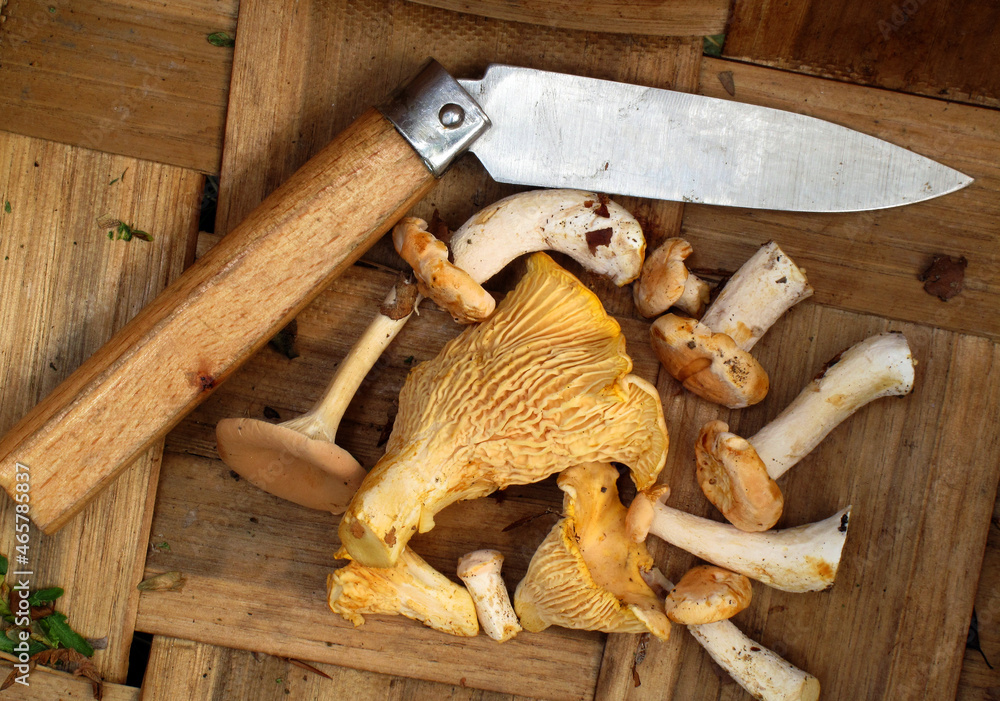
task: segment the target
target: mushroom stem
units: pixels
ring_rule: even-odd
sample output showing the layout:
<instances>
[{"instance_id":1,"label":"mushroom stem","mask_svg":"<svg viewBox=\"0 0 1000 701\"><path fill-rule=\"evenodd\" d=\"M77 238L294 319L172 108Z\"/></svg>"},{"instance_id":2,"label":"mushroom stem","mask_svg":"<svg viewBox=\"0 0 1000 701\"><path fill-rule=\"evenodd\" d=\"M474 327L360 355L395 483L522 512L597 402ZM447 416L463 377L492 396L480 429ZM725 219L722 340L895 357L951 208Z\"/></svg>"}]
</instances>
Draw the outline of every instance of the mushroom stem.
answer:
<instances>
[{"instance_id":1,"label":"mushroom stem","mask_svg":"<svg viewBox=\"0 0 1000 701\"><path fill-rule=\"evenodd\" d=\"M784 312L813 293L803 271L772 241L762 246L732 277L706 311L701 321L714 332L729 335L742 350L749 351Z\"/></svg>"},{"instance_id":2,"label":"mushroom stem","mask_svg":"<svg viewBox=\"0 0 1000 701\"><path fill-rule=\"evenodd\" d=\"M820 694L820 683L816 677L794 666L769 649L757 643L743 633L728 619L712 623L688 626L688 630L716 662L735 680L755 698L765 701L816 701Z\"/></svg>"},{"instance_id":3,"label":"mushroom stem","mask_svg":"<svg viewBox=\"0 0 1000 701\"><path fill-rule=\"evenodd\" d=\"M815 701L819 698L820 686L818 679L788 662L771 650L764 647L741 632L730 619L708 623L685 626L694 638L733 679L756 698L765 701ZM650 586L664 593L674 589L674 585L655 566L644 577Z\"/></svg>"},{"instance_id":4,"label":"mushroom stem","mask_svg":"<svg viewBox=\"0 0 1000 701\"><path fill-rule=\"evenodd\" d=\"M491 278L513 260L526 253L550 250L564 253L592 272L608 277L619 287L640 276L645 252L645 239L638 221L621 206L596 193L567 189L544 189L519 193L498 201L475 214L453 234L450 243L454 264L480 283Z\"/></svg>"},{"instance_id":5,"label":"mushroom stem","mask_svg":"<svg viewBox=\"0 0 1000 701\"><path fill-rule=\"evenodd\" d=\"M412 310L397 320L379 312L341 362L322 397L310 411L281 425L313 438L334 442L339 425L348 406L364 379L375 363L406 323L412 314ZM384 305L392 304L396 296L395 287L386 298ZM413 307L419 303L419 298Z\"/></svg>"},{"instance_id":6,"label":"mushroom stem","mask_svg":"<svg viewBox=\"0 0 1000 701\"><path fill-rule=\"evenodd\" d=\"M692 515L657 502L652 504L648 496L639 493L631 505L629 522L634 540L642 540L647 532L716 565L744 575L778 589L791 592L821 591L833 585L848 529L850 506L817 523L782 530L751 533L742 531L731 525Z\"/></svg>"},{"instance_id":7,"label":"mushroom stem","mask_svg":"<svg viewBox=\"0 0 1000 701\"><path fill-rule=\"evenodd\" d=\"M906 339L901 333L883 333L871 337L849 348L832 361L821 374L811 381L784 411L749 440L772 478L777 479L804 457L838 425L856 411L870 402L881 397L905 395L912 390L914 379L914 361Z\"/></svg>"},{"instance_id":8,"label":"mushroom stem","mask_svg":"<svg viewBox=\"0 0 1000 701\"><path fill-rule=\"evenodd\" d=\"M479 550L467 554L459 559L457 573L472 597L482 629L492 639L503 642L511 638L522 630L512 606L506 586L501 575L501 569L504 558L500 552L495 550Z\"/></svg>"}]
</instances>

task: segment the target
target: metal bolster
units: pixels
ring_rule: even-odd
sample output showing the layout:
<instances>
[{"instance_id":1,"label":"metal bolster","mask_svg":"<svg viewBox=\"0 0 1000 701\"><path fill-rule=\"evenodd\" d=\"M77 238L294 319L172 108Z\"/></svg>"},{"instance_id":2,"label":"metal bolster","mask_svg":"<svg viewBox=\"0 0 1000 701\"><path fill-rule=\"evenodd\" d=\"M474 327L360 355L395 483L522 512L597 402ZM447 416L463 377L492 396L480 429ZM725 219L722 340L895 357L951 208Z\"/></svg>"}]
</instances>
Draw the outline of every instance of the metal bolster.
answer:
<instances>
[{"instance_id":1,"label":"metal bolster","mask_svg":"<svg viewBox=\"0 0 1000 701\"><path fill-rule=\"evenodd\" d=\"M454 160L460 155L491 126L490 120L482 109L456 80L437 62L432 59L414 78L377 109L390 121L421 157L435 177L440 177Z\"/></svg>"}]
</instances>

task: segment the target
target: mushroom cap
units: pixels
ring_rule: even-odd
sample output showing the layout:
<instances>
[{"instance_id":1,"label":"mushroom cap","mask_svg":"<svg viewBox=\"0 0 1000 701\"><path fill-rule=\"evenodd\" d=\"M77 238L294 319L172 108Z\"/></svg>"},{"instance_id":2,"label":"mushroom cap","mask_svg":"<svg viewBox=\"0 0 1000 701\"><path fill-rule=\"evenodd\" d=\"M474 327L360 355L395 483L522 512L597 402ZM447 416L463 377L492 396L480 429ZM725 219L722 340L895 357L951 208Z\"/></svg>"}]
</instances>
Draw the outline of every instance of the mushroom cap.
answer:
<instances>
[{"instance_id":1,"label":"mushroom cap","mask_svg":"<svg viewBox=\"0 0 1000 701\"><path fill-rule=\"evenodd\" d=\"M700 565L689 570L667 596L665 602L665 611L670 620L676 623L687 625L698 625L716 622L730 618L749 606L752 596L751 580L747 577L713 565Z\"/></svg>"},{"instance_id":2,"label":"mushroom cap","mask_svg":"<svg viewBox=\"0 0 1000 701\"><path fill-rule=\"evenodd\" d=\"M397 251L412 267L419 282L418 287L420 292L451 313L456 320L463 323L476 323L484 320L492 314L496 305L494 298L465 271L448 261L448 247L427 230L427 221L414 217L405 217L393 228L393 242Z\"/></svg>"},{"instance_id":3,"label":"mushroom cap","mask_svg":"<svg viewBox=\"0 0 1000 701\"><path fill-rule=\"evenodd\" d=\"M328 441L313 439L285 426L247 418L221 420L216 429L217 445L220 458L230 467L253 485L276 496L313 509L342 513L366 475L365 469L346 450Z\"/></svg>"},{"instance_id":4,"label":"mushroom cap","mask_svg":"<svg viewBox=\"0 0 1000 701\"><path fill-rule=\"evenodd\" d=\"M666 313L651 325L652 345L658 357L668 372L688 390L709 401L731 408L741 408L758 403L766 396L769 386L768 374L749 353L743 350L727 335L713 332L709 327L694 319Z\"/></svg>"},{"instance_id":5,"label":"mushroom cap","mask_svg":"<svg viewBox=\"0 0 1000 701\"><path fill-rule=\"evenodd\" d=\"M704 494L734 526L744 531L765 531L773 527L782 514L783 498L780 488L770 476L763 461L749 442L736 434L730 433L728 425L724 421L714 420L703 425L695 445L697 479Z\"/></svg>"},{"instance_id":6,"label":"mushroom cap","mask_svg":"<svg viewBox=\"0 0 1000 701\"><path fill-rule=\"evenodd\" d=\"M633 286L633 296L637 309L643 316L650 318L661 314L677 303L684 293L687 286L690 274L684 262L692 253L692 247L685 239L673 237L667 239L644 261L641 276ZM699 315L708 302L708 286L703 284L695 290L695 316Z\"/></svg>"},{"instance_id":7,"label":"mushroom cap","mask_svg":"<svg viewBox=\"0 0 1000 701\"><path fill-rule=\"evenodd\" d=\"M670 625L663 611L662 602L644 580L642 573L653 568L653 560L643 544L631 541L626 526L626 510L619 500L616 485L618 472L611 464L587 463L569 468L560 474L557 485L564 491L564 516L552 529L532 558L525 576L515 591L515 609L525 630L536 632L553 625L577 629L611 632L649 632L661 639L668 639Z\"/></svg>"}]
</instances>

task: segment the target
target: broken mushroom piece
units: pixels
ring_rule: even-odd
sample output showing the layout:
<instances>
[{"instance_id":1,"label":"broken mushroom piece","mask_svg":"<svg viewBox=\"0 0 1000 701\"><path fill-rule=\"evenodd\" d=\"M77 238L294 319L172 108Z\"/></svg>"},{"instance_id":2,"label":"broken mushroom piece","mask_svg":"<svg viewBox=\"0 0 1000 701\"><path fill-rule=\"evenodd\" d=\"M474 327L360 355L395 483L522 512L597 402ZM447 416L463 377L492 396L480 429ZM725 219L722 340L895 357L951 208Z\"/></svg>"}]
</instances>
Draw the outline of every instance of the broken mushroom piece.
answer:
<instances>
[{"instance_id":1,"label":"broken mushroom piece","mask_svg":"<svg viewBox=\"0 0 1000 701\"><path fill-rule=\"evenodd\" d=\"M706 497L738 528L749 531L768 530L778 521L783 507L783 497L775 481L810 452L837 426L860 408L879 398L906 395L912 390L914 379L914 360L906 339L901 333L883 333L868 338L840 354L829 363L820 375L813 379L781 414L748 440L729 432L729 426L721 421L711 421L703 427L696 445L697 478Z\"/></svg>"},{"instance_id":2,"label":"broken mushroom piece","mask_svg":"<svg viewBox=\"0 0 1000 701\"><path fill-rule=\"evenodd\" d=\"M255 486L279 497L310 508L341 513L364 479L366 471L350 453L334 443L339 425L351 400L367 373L407 320L417 300L413 287L401 281L390 292L382 306L389 316L380 311L345 357L322 397L309 412L289 421L279 424L248 418L221 420L216 427L217 448L222 461Z\"/></svg>"},{"instance_id":3,"label":"broken mushroom piece","mask_svg":"<svg viewBox=\"0 0 1000 701\"><path fill-rule=\"evenodd\" d=\"M751 602L752 592L750 579L744 575L711 565L700 565L689 570L666 596L665 603L666 614L671 621L685 625L699 625L728 619L745 609Z\"/></svg>"},{"instance_id":4,"label":"broken mushroom piece","mask_svg":"<svg viewBox=\"0 0 1000 701\"><path fill-rule=\"evenodd\" d=\"M427 221L414 217L404 217L393 229L392 238L396 251L412 267L417 278L420 293L451 313L456 320L462 323L478 323L488 318L495 308L495 300L482 286L465 271L449 262L447 246L427 230Z\"/></svg>"},{"instance_id":5,"label":"broken mushroom piece","mask_svg":"<svg viewBox=\"0 0 1000 701\"><path fill-rule=\"evenodd\" d=\"M483 631L492 639L503 642L513 637L522 630L512 606L506 586L500 574L504 557L498 550L478 550L467 554L459 559L457 574L464 583L473 599Z\"/></svg>"},{"instance_id":6,"label":"broken mushroom piece","mask_svg":"<svg viewBox=\"0 0 1000 701\"><path fill-rule=\"evenodd\" d=\"M328 604L331 610L359 627L364 623L364 615L371 614L401 615L419 621L432 628L453 635L471 637L478 634L476 608L470 594L465 588L453 582L432 567L411 549L406 548L401 554L396 565L390 568L370 568L353 561L328 576ZM335 555L339 559L352 559L346 551L342 550Z\"/></svg>"},{"instance_id":7,"label":"broken mushroom piece","mask_svg":"<svg viewBox=\"0 0 1000 701\"><path fill-rule=\"evenodd\" d=\"M618 472L611 464L587 463L568 468L559 475L558 485L564 491L563 518L553 527L532 558L525 576L515 591L515 608L525 630L537 632L554 625L568 628L609 632L651 633L661 639L668 639L670 626L661 600L643 579L643 574L653 568L653 561L644 545L630 541L626 525L627 510L619 501L616 483Z\"/></svg>"},{"instance_id":8,"label":"broken mushroom piece","mask_svg":"<svg viewBox=\"0 0 1000 701\"><path fill-rule=\"evenodd\" d=\"M741 632L729 619L704 624L686 625L687 629L695 639L728 674L755 698L764 701L815 701L819 698L820 686L818 679L791 664L774 652L762 646ZM648 584L661 596L672 590L675 586L654 566L645 576Z\"/></svg>"},{"instance_id":9,"label":"broken mushroom piece","mask_svg":"<svg viewBox=\"0 0 1000 701\"><path fill-rule=\"evenodd\" d=\"M732 277L699 321L667 313L655 321L651 328L653 348L667 371L687 389L707 400L732 408L742 408L762 401L768 390L768 375L749 352L756 343L787 309L811 295L812 291L802 270L772 241L760 248Z\"/></svg>"},{"instance_id":10,"label":"broken mushroom piece","mask_svg":"<svg viewBox=\"0 0 1000 701\"><path fill-rule=\"evenodd\" d=\"M384 455L356 493L339 525L340 540L355 560L371 566L391 566L411 536L432 529L435 514L453 502L484 496L509 485L533 483L582 461L619 462L630 466L635 484L641 489L651 486L665 463L668 440L659 394L649 382L631 374L632 365L619 324L605 312L599 299L578 280L540 252L527 260L527 273L486 322L467 329L444 347L437 357L412 369L399 396L399 411Z\"/></svg>"},{"instance_id":11,"label":"broken mushroom piece","mask_svg":"<svg viewBox=\"0 0 1000 701\"><path fill-rule=\"evenodd\" d=\"M820 682L816 677L796 667L771 650L759 644L744 634L729 620L688 626L688 630L717 663L736 681L755 698L764 701L817 701L820 696Z\"/></svg>"},{"instance_id":12,"label":"broken mushroom piece","mask_svg":"<svg viewBox=\"0 0 1000 701\"><path fill-rule=\"evenodd\" d=\"M769 388L768 374L750 353L738 347L730 337L721 333L717 334L697 320L667 313L654 321L650 329L653 349L666 370L688 390L709 401L731 408L741 408L758 403L765 397Z\"/></svg>"},{"instance_id":13,"label":"broken mushroom piece","mask_svg":"<svg viewBox=\"0 0 1000 701\"><path fill-rule=\"evenodd\" d=\"M639 492L629 508L628 526L632 540L642 542L649 533L706 561L784 591L795 592L820 591L831 587L834 583L849 525L850 506L819 522L782 530L752 533L742 531L731 525L692 515L653 501L646 494Z\"/></svg>"},{"instance_id":14,"label":"broken mushroom piece","mask_svg":"<svg viewBox=\"0 0 1000 701\"><path fill-rule=\"evenodd\" d=\"M569 256L586 269L609 278L618 286L623 286L640 276L645 250L645 239L639 223L627 210L600 194L572 189L547 189L522 192L500 200L476 213L452 235L450 245L455 265L480 282L487 280L504 268L508 263L523 254L540 251L557 251Z\"/></svg>"},{"instance_id":15,"label":"broken mushroom piece","mask_svg":"<svg viewBox=\"0 0 1000 701\"><path fill-rule=\"evenodd\" d=\"M679 238L668 238L653 253L646 257L641 274L633 288L633 298L639 313L648 318L658 316L671 307L676 307L692 317L701 317L709 300L709 285L687 269L684 261L692 254L692 247L686 240Z\"/></svg>"}]
</instances>

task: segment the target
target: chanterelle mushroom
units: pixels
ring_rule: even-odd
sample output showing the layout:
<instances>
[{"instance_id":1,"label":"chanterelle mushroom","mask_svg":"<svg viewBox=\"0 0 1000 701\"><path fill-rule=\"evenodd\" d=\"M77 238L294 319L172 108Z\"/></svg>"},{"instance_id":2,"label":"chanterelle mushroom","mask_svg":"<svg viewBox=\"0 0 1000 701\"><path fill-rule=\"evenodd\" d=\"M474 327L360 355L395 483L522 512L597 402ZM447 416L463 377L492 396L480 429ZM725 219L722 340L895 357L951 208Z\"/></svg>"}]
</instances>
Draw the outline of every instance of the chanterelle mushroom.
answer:
<instances>
[{"instance_id":1,"label":"chanterelle mushroom","mask_svg":"<svg viewBox=\"0 0 1000 701\"><path fill-rule=\"evenodd\" d=\"M686 625L706 624L730 618L746 608L750 603L752 596L751 582L747 576L710 565L699 565L688 571L665 598L665 611L671 621Z\"/></svg>"},{"instance_id":2,"label":"chanterelle mushroom","mask_svg":"<svg viewBox=\"0 0 1000 701\"><path fill-rule=\"evenodd\" d=\"M791 592L821 591L833 585L848 531L850 507L816 523L781 530L751 533L742 531L731 525L692 515L667 506L640 492L630 505L627 523L632 540L640 543L650 533L715 565L744 575L778 589Z\"/></svg>"},{"instance_id":3,"label":"chanterelle mushroom","mask_svg":"<svg viewBox=\"0 0 1000 701\"><path fill-rule=\"evenodd\" d=\"M758 402L767 394L768 382L766 373L748 352L787 309L811 295L812 291L802 270L772 241L760 248L732 277L699 321L668 314L656 320L651 328L653 347L665 368L690 391L708 400L732 408L742 408Z\"/></svg>"},{"instance_id":4,"label":"chanterelle mushroom","mask_svg":"<svg viewBox=\"0 0 1000 701\"><path fill-rule=\"evenodd\" d=\"M570 628L608 632L649 632L661 639L668 639L670 626L661 601L643 579L643 572L653 568L653 560L643 545L631 542L626 527L627 509L620 503L616 486L618 472L612 465L588 463L568 468L559 475L558 485L564 492L563 518L556 524L534 554L526 574L515 591L515 609L525 630L536 632L553 625Z\"/></svg>"},{"instance_id":5,"label":"chanterelle mushroom","mask_svg":"<svg viewBox=\"0 0 1000 701\"><path fill-rule=\"evenodd\" d=\"M633 296L638 311L646 317L658 316L674 305L692 317L701 317L709 300L709 285L687 269L684 261L692 254L692 247L686 240L679 238L668 238L653 253L646 257L640 278L634 283Z\"/></svg>"},{"instance_id":6,"label":"chanterelle mushroom","mask_svg":"<svg viewBox=\"0 0 1000 701\"><path fill-rule=\"evenodd\" d=\"M418 286L421 294L430 298L440 306L450 312L461 323L476 323L488 318L495 308L495 300L469 273L449 262L447 246L427 230L427 221L414 217L405 217L394 227L392 237L396 251L410 264L419 281Z\"/></svg>"},{"instance_id":7,"label":"chanterelle mushroom","mask_svg":"<svg viewBox=\"0 0 1000 701\"><path fill-rule=\"evenodd\" d=\"M343 360L321 399L310 411L281 425L248 418L221 420L216 429L217 445L220 458L230 467L256 486L277 496L307 507L341 513L367 473L354 457L334 443L339 425L352 398L367 373L412 312L415 301L415 290L401 282L391 291L384 304L395 308L390 317L380 312Z\"/></svg>"},{"instance_id":8,"label":"chanterelle mushroom","mask_svg":"<svg viewBox=\"0 0 1000 701\"><path fill-rule=\"evenodd\" d=\"M870 337L846 350L831 361L819 376L812 380L783 412L751 438L746 440L728 431L728 425L721 421L711 421L703 427L696 445L697 471L698 480L707 498L735 525L743 530L766 530L772 527L781 515L783 499L775 481L806 455L837 426L857 410L878 398L905 395L912 390L914 379L914 360L905 336L898 333L884 333Z\"/></svg>"},{"instance_id":9,"label":"chanterelle mushroom","mask_svg":"<svg viewBox=\"0 0 1000 701\"><path fill-rule=\"evenodd\" d=\"M465 588L453 582L432 567L411 549L405 548L396 565L390 568L370 568L353 561L328 576L328 604L331 610L358 626L364 623L364 614L398 614L419 621L432 628L455 635L471 637L479 633L476 609L471 596ZM349 554L342 550L335 557L343 559L351 559Z\"/></svg>"},{"instance_id":10,"label":"chanterelle mushroom","mask_svg":"<svg viewBox=\"0 0 1000 701\"><path fill-rule=\"evenodd\" d=\"M639 277L644 259L645 239L638 222L626 209L597 193L568 189L549 189L521 192L498 201L475 214L453 234L450 244L455 265L469 273L472 278L481 282L491 278L512 260L526 253L549 250L564 253L589 270L609 278L620 287Z\"/></svg>"},{"instance_id":11,"label":"chanterelle mushroom","mask_svg":"<svg viewBox=\"0 0 1000 701\"><path fill-rule=\"evenodd\" d=\"M384 458L372 469L346 511L339 528L340 540L355 560L371 566L390 566L414 533L432 529L434 514L455 501L480 497L510 485L532 483L580 462L620 462L630 466L638 488L650 487L665 462L668 439L658 392L649 382L630 374L632 366L618 323L605 312L597 296L545 254L534 254L527 262L527 273L484 324L469 328L447 344L435 359L419 364L408 377L399 398L399 410Z\"/></svg>"}]
</instances>

